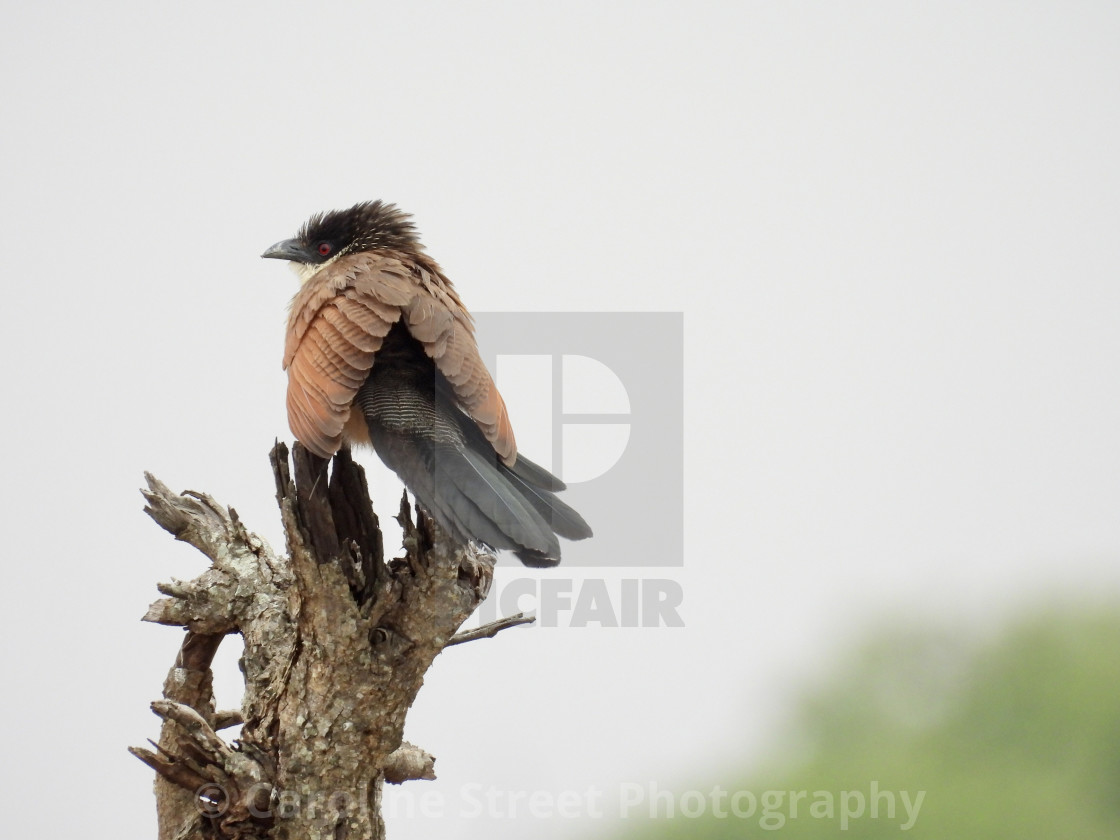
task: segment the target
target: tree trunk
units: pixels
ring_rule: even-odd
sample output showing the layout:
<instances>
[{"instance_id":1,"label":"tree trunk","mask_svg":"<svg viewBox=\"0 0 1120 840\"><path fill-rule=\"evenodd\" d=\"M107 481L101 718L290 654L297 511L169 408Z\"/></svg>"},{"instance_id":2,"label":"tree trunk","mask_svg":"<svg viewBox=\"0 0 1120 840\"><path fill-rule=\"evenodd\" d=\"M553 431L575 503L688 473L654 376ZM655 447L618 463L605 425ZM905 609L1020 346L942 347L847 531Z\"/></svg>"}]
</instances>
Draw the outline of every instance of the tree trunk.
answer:
<instances>
[{"instance_id":1,"label":"tree trunk","mask_svg":"<svg viewBox=\"0 0 1120 840\"><path fill-rule=\"evenodd\" d=\"M288 553L277 556L261 538L247 531L235 513L201 493L175 494L149 474L146 512L166 530L199 549L213 564L195 580L159 585L164 597L151 605L144 620L186 627L186 637L153 710L164 722L156 749L132 748L132 752L155 769L160 840L197 840L201 838L278 838L366 840L385 836L380 807L382 783L434 778L432 756L402 740L405 717L433 660L447 646L532 620L517 616L456 638L454 632L486 596L492 580L494 557L479 547L454 545L419 508L414 522L405 496L398 517L404 531L405 556L385 562L381 534L361 469L344 450L335 456L328 480L327 463L295 444L293 481L285 445L277 444L271 456ZM223 636L237 631L245 639L242 665L246 686L241 712L218 712L213 705L210 664ZM242 722L240 741L228 745L216 732Z\"/></svg>"}]
</instances>

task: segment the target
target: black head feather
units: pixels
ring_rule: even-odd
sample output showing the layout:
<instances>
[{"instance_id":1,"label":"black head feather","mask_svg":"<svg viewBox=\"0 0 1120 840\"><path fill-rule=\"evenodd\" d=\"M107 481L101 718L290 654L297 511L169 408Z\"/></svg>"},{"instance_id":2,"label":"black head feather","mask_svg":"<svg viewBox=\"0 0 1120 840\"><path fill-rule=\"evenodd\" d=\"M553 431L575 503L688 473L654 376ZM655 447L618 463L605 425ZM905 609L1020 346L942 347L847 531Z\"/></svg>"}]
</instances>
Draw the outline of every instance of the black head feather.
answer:
<instances>
[{"instance_id":1,"label":"black head feather","mask_svg":"<svg viewBox=\"0 0 1120 840\"><path fill-rule=\"evenodd\" d=\"M417 251L422 249L411 216L393 205L378 200L360 203L348 209L315 214L301 228L296 238L309 254L319 256L324 260L342 254L382 249ZM324 254L319 247L325 244L330 249Z\"/></svg>"}]
</instances>

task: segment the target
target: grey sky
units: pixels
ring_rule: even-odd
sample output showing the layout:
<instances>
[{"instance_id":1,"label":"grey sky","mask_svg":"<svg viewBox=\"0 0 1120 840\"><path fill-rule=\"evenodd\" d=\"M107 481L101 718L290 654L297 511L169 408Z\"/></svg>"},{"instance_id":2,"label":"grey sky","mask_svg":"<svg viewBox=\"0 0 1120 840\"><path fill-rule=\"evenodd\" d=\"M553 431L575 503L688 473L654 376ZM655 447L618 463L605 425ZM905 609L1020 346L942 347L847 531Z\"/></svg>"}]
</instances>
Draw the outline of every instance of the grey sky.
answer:
<instances>
[{"instance_id":1,"label":"grey sky","mask_svg":"<svg viewBox=\"0 0 1120 840\"><path fill-rule=\"evenodd\" d=\"M523 311L683 311L686 319L684 630L517 630L449 653L437 662L410 720L407 737L432 751L449 802L471 781L521 791L682 782L746 762L776 726L792 687L883 611L976 622L1027 600L1087 592L1114 596L1120 581L1120 197L1120 11L1108 3L522 3L141 4L6 4L0 42L4 130L0 138L0 230L6 262L4 346L7 558L0 596L7 695L2 776L9 834L28 835L48 808L58 837L100 826L104 836L153 836L149 772L124 749L158 731L148 710L180 640L176 631L138 623L158 580L197 575L202 559L141 516L140 472L213 494L279 546L266 451L286 430L279 342L293 277L257 255L316 211L383 197L414 213L424 240L472 309ZM459 818L437 827L440 837L561 837L611 826ZM378 495L391 505L399 489L370 457ZM393 820L397 839L432 836L428 825ZM232 644L221 688L236 702ZM44 789L62 765L73 788Z\"/></svg>"}]
</instances>

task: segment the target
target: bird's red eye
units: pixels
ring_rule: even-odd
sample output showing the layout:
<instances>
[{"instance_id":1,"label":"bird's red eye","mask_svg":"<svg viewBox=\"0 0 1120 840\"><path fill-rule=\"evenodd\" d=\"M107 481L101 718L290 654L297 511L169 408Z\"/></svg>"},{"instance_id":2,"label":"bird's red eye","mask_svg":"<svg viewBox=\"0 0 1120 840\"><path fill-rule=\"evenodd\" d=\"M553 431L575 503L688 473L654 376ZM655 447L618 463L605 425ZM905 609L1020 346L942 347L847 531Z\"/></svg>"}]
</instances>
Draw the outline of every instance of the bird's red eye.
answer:
<instances>
[{"instance_id":1,"label":"bird's red eye","mask_svg":"<svg viewBox=\"0 0 1120 840\"><path fill-rule=\"evenodd\" d=\"M320 256L327 256L331 253L332 249L331 243L324 242L319 244L317 249Z\"/></svg>"}]
</instances>

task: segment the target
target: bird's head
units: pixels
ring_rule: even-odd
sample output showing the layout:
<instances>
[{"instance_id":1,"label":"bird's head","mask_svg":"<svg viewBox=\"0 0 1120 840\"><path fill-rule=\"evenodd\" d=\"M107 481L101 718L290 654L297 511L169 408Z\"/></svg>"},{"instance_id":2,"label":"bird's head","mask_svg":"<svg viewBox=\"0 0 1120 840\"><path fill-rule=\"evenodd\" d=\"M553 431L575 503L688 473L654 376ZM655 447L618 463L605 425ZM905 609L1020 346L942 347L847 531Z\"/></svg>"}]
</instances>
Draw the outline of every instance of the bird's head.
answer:
<instances>
[{"instance_id":1,"label":"bird's head","mask_svg":"<svg viewBox=\"0 0 1120 840\"><path fill-rule=\"evenodd\" d=\"M263 253L261 257L289 260L304 281L328 263L348 254L381 249L415 252L422 249L410 216L395 206L378 200L360 203L348 209L316 214L303 225L295 237L276 243Z\"/></svg>"}]
</instances>

